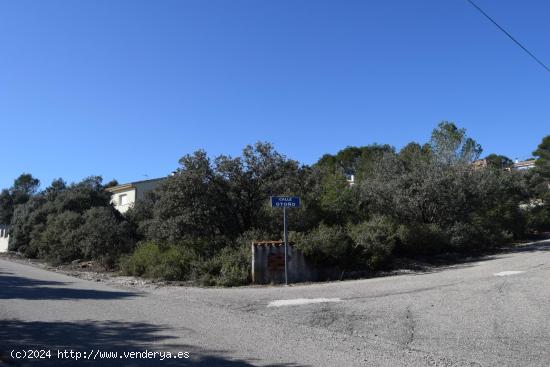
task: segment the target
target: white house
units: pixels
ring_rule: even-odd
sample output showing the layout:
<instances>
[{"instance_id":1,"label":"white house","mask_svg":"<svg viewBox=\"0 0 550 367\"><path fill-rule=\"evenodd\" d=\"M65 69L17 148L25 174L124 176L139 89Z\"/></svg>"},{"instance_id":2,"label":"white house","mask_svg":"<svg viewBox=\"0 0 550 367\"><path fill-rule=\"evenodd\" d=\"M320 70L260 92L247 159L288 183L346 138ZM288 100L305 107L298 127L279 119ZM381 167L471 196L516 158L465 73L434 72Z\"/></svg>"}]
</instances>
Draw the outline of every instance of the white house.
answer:
<instances>
[{"instance_id":1,"label":"white house","mask_svg":"<svg viewBox=\"0 0 550 367\"><path fill-rule=\"evenodd\" d=\"M8 229L10 229L6 226L0 225L0 252L7 252L8 250L8 244L9 240Z\"/></svg>"},{"instance_id":2,"label":"white house","mask_svg":"<svg viewBox=\"0 0 550 367\"><path fill-rule=\"evenodd\" d=\"M534 159L520 161L516 159L514 163L511 168L513 170L526 170L530 169L535 168L535 164L536 160Z\"/></svg>"},{"instance_id":3,"label":"white house","mask_svg":"<svg viewBox=\"0 0 550 367\"><path fill-rule=\"evenodd\" d=\"M143 199L146 193L156 188L166 178L159 178L134 182L123 184L108 188L107 191L111 192L111 202L119 212L124 213L130 208L132 207L137 200Z\"/></svg>"}]
</instances>

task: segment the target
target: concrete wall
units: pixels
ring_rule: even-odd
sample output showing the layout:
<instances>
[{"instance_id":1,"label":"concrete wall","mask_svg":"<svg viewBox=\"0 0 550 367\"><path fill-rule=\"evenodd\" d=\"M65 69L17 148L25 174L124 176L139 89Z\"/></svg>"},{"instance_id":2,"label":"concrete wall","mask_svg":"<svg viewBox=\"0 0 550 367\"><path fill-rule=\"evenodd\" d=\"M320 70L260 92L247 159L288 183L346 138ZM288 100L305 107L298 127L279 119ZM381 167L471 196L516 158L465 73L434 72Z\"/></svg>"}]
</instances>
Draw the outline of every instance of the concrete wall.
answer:
<instances>
[{"instance_id":1,"label":"concrete wall","mask_svg":"<svg viewBox=\"0 0 550 367\"><path fill-rule=\"evenodd\" d=\"M8 250L9 235L8 234L8 227L6 226L0 226L0 252L7 252Z\"/></svg>"},{"instance_id":2,"label":"concrete wall","mask_svg":"<svg viewBox=\"0 0 550 367\"><path fill-rule=\"evenodd\" d=\"M254 242L252 245L252 278L253 282L258 284L279 283L284 283L285 279L284 268L284 244L279 241L273 242ZM294 282L314 281L318 279L318 273L317 269L306 261L303 254L293 246L289 244L288 249L288 270L289 282L296 283Z\"/></svg>"}]
</instances>

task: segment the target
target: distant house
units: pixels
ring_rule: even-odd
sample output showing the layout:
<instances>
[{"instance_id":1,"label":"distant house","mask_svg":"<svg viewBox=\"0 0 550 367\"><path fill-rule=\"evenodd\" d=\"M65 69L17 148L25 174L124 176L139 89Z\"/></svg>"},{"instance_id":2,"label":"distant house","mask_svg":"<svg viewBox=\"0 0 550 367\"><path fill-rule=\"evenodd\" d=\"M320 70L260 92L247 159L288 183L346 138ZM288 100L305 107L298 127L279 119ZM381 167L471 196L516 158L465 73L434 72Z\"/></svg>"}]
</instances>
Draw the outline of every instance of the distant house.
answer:
<instances>
[{"instance_id":1,"label":"distant house","mask_svg":"<svg viewBox=\"0 0 550 367\"><path fill-rule=\"evenodd\" d=\"M483 158L484 159L479 159L472 162L472 164L474 168L474 170L478 170L487 168L488 167L488 163L487 159Z\"/></svg>"},{"instance_id":2,"label":"distant house","mask_svg":"<svg viewBox=\"0 0 550 367\"><path fill-rule=\"evenodd\" d=\"M148 180L132 182L111 187L107 189L111 194L111 202L119 212L124 213L134 205L137 200L143 199L146 193L153 190L167 178L157 178Z\"/></svg>"},{"instance_id":3,"label":"distant house","mask_svg":"<svg viewBox=\"0 0 550 367\"><path fill-rule=\"evenodd\" d=\"M8 245L9 239L8 230L9 230L8 226L4 225L0 225L0 252L7 252L8 250Z\"/></svg>"},{"instance_id":4,"label":"distant house","mask_svg":"<svg viewBox=\"0 0 550 367\"><path fill-rule=\"evenodd\" d=\"M535 166L536 159L527 159L529 160L520 161L516 159L514 163L511 166L503 168L504 170L509 171L513 170L515 171L533 169ZM489 161L485 158L479 159L472 162L472 166L474 167L474 170L481 170L487 168L489 165Z\"/></svg>"},{"instance_id":5,"label":"distant house","mask_svg":"<svg viewBox=\"0 0 550 367\"><path fill-rule=\"evenodd\" d=\"M536 160L534 159L529 159L531 160L526 160L522 161L516 160L512 166L511 167L512 170L526 170L534 168Z\"/></svg>"}]
</instances>

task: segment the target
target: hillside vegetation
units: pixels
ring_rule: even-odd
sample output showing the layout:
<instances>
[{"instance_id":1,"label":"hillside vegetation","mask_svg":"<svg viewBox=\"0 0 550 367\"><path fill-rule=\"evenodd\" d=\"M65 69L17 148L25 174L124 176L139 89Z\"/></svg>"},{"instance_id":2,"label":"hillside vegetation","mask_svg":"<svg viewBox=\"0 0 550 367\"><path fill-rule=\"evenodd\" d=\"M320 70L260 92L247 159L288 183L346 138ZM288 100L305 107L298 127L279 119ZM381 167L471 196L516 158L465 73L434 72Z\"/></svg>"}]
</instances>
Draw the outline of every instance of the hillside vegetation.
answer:
<instances>
[{"instance_id":1,"label":"hillside vegetation","mask_svg":"<svg viewBox=\"0 0 550 367\"><path fill-rule=\"evenodd\" d=\"M181 158L174 175L167 178L161 186L123 215L113 208L106 188L117 183L103 184L101 177L92 176L78 183L67 184L61 178L39 191L39 181L28 174L21 175L10 188L0 192L0 220L10 224L10 250L21 252L27 257L42 258L57 264L80 260L97 260L109 268L118 268L127 274L170 280L193 280L208 285L241 285L250 282L249 248L251 240L281 239L281 212L269 207L268 198L272 195L294 195L302 197L303 207L290 211L291 238L312 262L346 271L374 271L389 268L396 257L428 257L447 252L473 254L488 250L525 237L529 233L550 230L550 136L545 137L533 154L538 158L535 169L526 171L508 170L512 160L495 154L487 156L487 167L477 169L472 164L482 153L481 146L453 123L443 122L434 129L430 141L424 144L410 143L398 151L389 145L373 145L346 148L334 155L326 154L313 166L303 165L277 152L270 143L260 143L245 147L241 156L209 157L205 151L199 151ZM346 179L352 175L356 178L352 186Z\"/></svg>"}]
</instances>

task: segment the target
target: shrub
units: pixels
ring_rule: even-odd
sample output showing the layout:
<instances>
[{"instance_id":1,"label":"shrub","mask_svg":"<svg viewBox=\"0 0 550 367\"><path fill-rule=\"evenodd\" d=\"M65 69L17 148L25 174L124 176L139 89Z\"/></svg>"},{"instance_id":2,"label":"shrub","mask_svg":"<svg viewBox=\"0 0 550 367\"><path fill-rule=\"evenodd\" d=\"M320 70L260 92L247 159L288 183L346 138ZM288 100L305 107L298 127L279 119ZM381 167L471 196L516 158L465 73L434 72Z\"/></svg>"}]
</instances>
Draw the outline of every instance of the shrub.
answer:
<instances>
[{"instance_id":1,"label":"shrub","mask_svg":"<svg viewBox=\"0 0 550 367\"><path fill-rule=\"evenodd\" d=\"M528 227L533 230L538 231L550 231L550 204L546 200L543 205L539 205L529 209L527 216L528 220Z\"/></svg>"},{"instance_id":2,"label":"shrub","mask_svg":"<svg viewBox=\"0 0 550 367\"><path fill-rule=\"evenodd\" d=\"M119 213L115 211L109 203L110 194L103 189L100 177L91 177L67 187L61 180L56 180L44 191L32 197L25 203L16 207L11 225L10 250L19 251L30 257L41 257L55 263L64 263L79 259L97 259L107 266L113 266L120 254L131 250L134 240L133 231L130 226Z\"/></svg>"},{"instance_id":3,"label":"shrub","mask_svg":"<svg viewBox=\"0 0 550 367\"><path fill-rule=\"evenodd\" d=\"M349 227L349 234L353 241L355 247L366 261L367 265L373 270L378 270L384 266L391 256L397 241L396 226L389 217L379 215L375 215L369 220Z\"/></svg>"},{"instance_id":4,"label":"shrub","mask_svg":"<svg viewBox=\"0 0 550 367\"><path fill-rule=\"evenodd\" d=\"M121 269L124 274L129 275L142 276L155 279L174 280L186 280L190 278L197 259L195 253L188 249L179 247L171 246L164 248L153 242L147 242L138 246L135 250L132 255L125 257L121 259Z\"/></svg>"},{"instance_id":5,"label":"shrub","mask_svg":"<svg viewBox=\"0 0 550 367\"><path fill-rule=\"evenodd\" d=\"M11 225L9 244L9 251L18 251L29 257L33 258L38 256L38 245L41 241L35 241L31 246L31 242L34 237L43 231L47 217L48 211L44 210L45 204L45 200L40 197L32 197L26 204L19 205L15 208ZM34 231L36 227L41 227L39 231Z\"/></svg>"},{"instance_id":6,"label":"shrub","mask_svg":"<svg viewBox=\"0 0 550 367\"><path fill-rule=\"evenodd\" d=\"M202 284L208 286L238 286L250 283L251 265L250 246L240 246L235 248L231 247L227 247L214 257L204 260L198 264L196 278Z\"/></svg>"},{"instance_id":7,"label":"shrub","mask_svg":"<svg viewBox=\"0 0 550 367\"><path fill-rule=\"evenodd\" d=\"M148 269L147 276L157 279L174 280L185 280L189 279L193 269L196 258L194 253L186 249L174 247L170 247L160 253L159 262L153 265Z\"/></svg>"},{"instance_id":8,"label":"shrub","mask_svg":"<svg viewBox=\"0 0 550 367\"><path fill-rule=\"evenodd\" d=\"M452 249L460 252L477 248L481 247L485 247L483 243L483 239L484 237L479 228L468 223L456 222L449 230L450 240L450 244Z\"/></svg>"},{"instance_id":9,"label":"shrub","mask_svg":"<svg viewBox=\"0 0 550 367\"><path fill-rule=\"evenodd\" d=\"M411 256L420 255L429 255L443 252L448 249L449 243L448 237L441 227L436 224L414 223L407 225L400 225L397 232L399 242L396 249L403 255Z\"/></svg>"},{"instance_id":10,"label":"shrub","mask_svg":"<svg viewBox=\"0 0 550 367\"><path fill-rule=\"evenodd\" d=\"M81 236L78 230L84 221L83 217L78 213L71 211L67 211L57 215L49 214L44 231L39 236L41 242L37 252L39 256L48 260L55 264L67 263L73 260L82 258L82 253L78 245L81 240Z\"/></svg>"},{"instance_id":11,"label":"shrub","mask_svg":"<svg viewBox=\"0 0 550 367\"><path fill-rule=\"evenodd\" d=\"M460 252L472 252L485 250L500 245L510 242L513 237L512 233L501 229L496 225L492 225L483 221L475 220L469 223L457 222L449 229L450 241L450 245L452 250Z\"/></svg>"},{"instance_id":12,"label":"shrub","mask_svg":"<svg viewBox=\"0 0 550 367\"><path fill-rule=\"evenodd\" d=\"M119 260L122 273L128 275L141 276L154 279L173 280L195 280L204 285L213 286L234 286L248 284L250 280L251 267L250 244L248 240L249 235L243 235L235 244L227 245L214 256L200 256L195 249L199 246L183 242L177 245L163 246L153 242L147 242L140 244L130 256L124 256Z\"/></svg>"},{"instance_id":13,"label":"shrub","mask_svg":"<svg viewBox=\"0 0 550 367\"><path fill-rule=\"evenodd\" d=\"M97 259L108 267L112 267L121 254L129 252L133 246L133 235L129 223L125 221L114 208L110 207L94 207L86 211L83 216L84 222L79 229L81 239L79 245L85 259Z\"/></svg>"},{"instance_id":14,"label":"shrub","mask_svg":"<svg viewBox=\"0 0 550 367\"><path fill-rule=\"evenodd\" d=\"M308 259L320 265L332 266L336 265L348 267L352 258L352 248L350 239L345 229L338 225L330 226L321 223L318 227L304 235L293 233L291 239L295 242L297 249L301 250Z\"/></svg>"},{"instance_id":15,"label":"shrub","mask_svg":"<svg viewBox=\"0 0 550 367\"><path fill-rule=\"evenodd\" d=\"M217 285L220 275L222 266L220 257L212 257L210 258L203 258L197 262L196 270L193 277L197 282L205 286L213 286Z\"/></svg>"},{"instance_id":16,"label":"shrub","mask_svg":"<svg viewBox=\"0 0 550 367\"><path fill-rule=\"evenodd\" d=\"M127 275L141 276L146 274L149 268L153 264L158 264L160 261L160 248L156 243L150 242L146 242L137 246L134 252L130 255L122 258L120 262L121 271Z\"/></svg>"},{"instance_id":17,"label":"shrub","mask_svg":"<svg viewBox=\"0 0 550 367\"><path fill-rule=\"evenodd\" d=\"M220 275L218 285L225 286L233 286L244 285L250 282L251 276L251 252L250 247L242 245L233 249L228 247L223 249L218 256L220 260L221 266Z\"/></svg>"},{"instance_id":18,"label":"shrub","mask_svg":"<svg viewBox=\"0 0 550 367\"><path fill-rule=\"evenodd\" d=\"M252 241L270 238L268 232L258 229L251 229L240 235L234 243L229 245L221 250L208 264L213 267L213 271L206 271L211 275L217 270L216 276L204 279L203 285L213 281L215 285L224 286L238 286L250 283L251 279L251 245Z\"/></svg>"}]
</instances>

